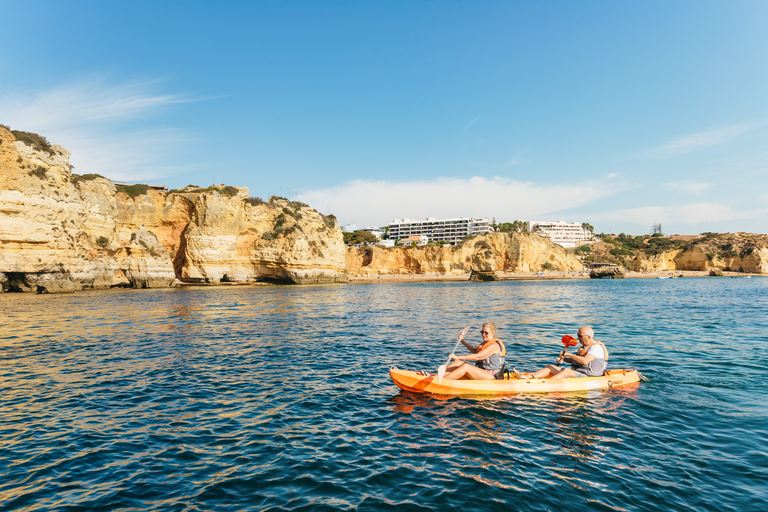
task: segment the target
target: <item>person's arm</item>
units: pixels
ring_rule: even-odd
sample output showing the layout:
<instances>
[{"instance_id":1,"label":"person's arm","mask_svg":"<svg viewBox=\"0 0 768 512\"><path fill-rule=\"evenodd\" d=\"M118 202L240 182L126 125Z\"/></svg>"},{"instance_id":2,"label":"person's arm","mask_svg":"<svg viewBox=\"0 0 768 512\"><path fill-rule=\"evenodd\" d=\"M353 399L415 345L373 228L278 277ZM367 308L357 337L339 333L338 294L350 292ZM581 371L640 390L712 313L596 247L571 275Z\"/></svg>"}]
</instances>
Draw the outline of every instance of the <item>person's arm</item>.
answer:
<instances>
[{"instance_id":1,"label":"person's arm","mask_svg":"<svg viewBox=\"0 0 768 512\"><path fill-rule=\"evenodd\" d=\"M464 336L460 336L459 340L470 352L474 354L477 353L477 348L465 341Z\"/></svg>"},{"instance_id":2,"label":"person's arm","mask_svg":"<svg viewBox=\"0 0 768 512\"><path fill-rule=\"evenodd\" d=\"M456 356L455 354L451 354L452 358L461 360L466 361L477 361L486 359L492 355L500 352L499 344L495 342L493 343L489 343L480 351L470 355L462 356Z\"/></svg>"},{"instance_id":3,"label":"person's arm","mask_svg":"<svg viewBox=\"0 0 768 512\"><path fill-rule=\"evenodd\" d=\"M569 353L570 354L566 354L565 361L573 363L574 362L582 365L586 365L595 359L594 355L588 353L583 356L578 355Z\"/></svg>"},{"instance_id":4,"label":"person's arm","mask_svg":"<svg viewBox=\"0 0 768 512\"><path fill-rule=\"evenodd\" d=\"M600 345L594 344L587 348L586 354L582 355L576 354L567 354L565 360L569 362L574 362L578 364L584 365L588 364L596 358L594 354L590 352L592 348Z\"/></svg>"}]
</instances>

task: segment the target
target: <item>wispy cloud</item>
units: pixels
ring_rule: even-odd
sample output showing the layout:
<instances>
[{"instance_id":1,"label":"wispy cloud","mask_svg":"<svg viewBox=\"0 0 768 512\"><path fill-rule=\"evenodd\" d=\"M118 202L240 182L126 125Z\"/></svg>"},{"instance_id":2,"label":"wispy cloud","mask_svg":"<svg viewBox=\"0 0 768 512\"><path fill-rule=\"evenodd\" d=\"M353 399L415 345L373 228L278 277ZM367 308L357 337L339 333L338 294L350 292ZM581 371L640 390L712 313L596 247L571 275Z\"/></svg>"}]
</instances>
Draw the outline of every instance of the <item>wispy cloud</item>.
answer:
<instances>
[{"instance_id":1,"label":"wispy cloud","mask_svg":"<svg viewBox=\"0 0 768 512\"><path fill-rule=\"evenodd\" d=\"M649 227L656 223L695 226L720 222L739 220L758 220L764 218L766 213L765 209L760 209L744 211L736 210L730 206L711 202L702 202L670 207L666 206L652 206L626 209L590 215L590 218L603 223L626 223Z\"/></svg>"},{"instance_id":2,"label":"wispy cloud","mask_svg":"<svg viewBox=\"0 0 768 512\"><path fill-rule=\"evenodd\" d=\"M519 157L513 157L502 167L510 167L523 164L527 162L527 161Z\"/></svg>"},{"instance_id":3,"label":"wispy cloud","mask_svg":"<svg viewBox=\"0 0 768 512\"><path fill-rule=\"evenodd\" d=\"M656 159L662 159L669 158L705 149L718 145L743 135L763 125L764 123L746 122L731 126L709 131L695 133L687 135L660 146L650 149L639 154L637 158Z\"/></svg>"},{"instance_id":4,"label":"wispy cloud","mask_svg":"<svg viewBox=\"0 0 768 512\"><path fill-rule=\"evenodd\" d=\"M682 193L697 195L701 194L711 188L711 184L704 182L670 182L664 184L665 187L671 190Z\"/></svg>"},{"instance_id":5,"label":"wispy cloud","mask_svg":"<svg viewBox=\"0 0 768 512\"><path fill-rule=\"evenodd\" d=\"M152 118L174 105L198 100L179 95L158 93L161 83L156 81L135 82L115 84L103 76L92 76L79 81L48 90L26 93L6 94L0 97L0 121L16 129L40 133L53 142L62 145L72 152L72 161L78 173L98 173L117 180L136 181L158 178L177 172L170 162L175 149L189 141L190 137L180 129L165 127L136 129L130 126L131 120Z\"/></svg>"},{"instance_id":6,"label":"wispy cloud","mask_svg":"<svg viewBox=\"0 0 768 512\"><path fill-rule=\"evenodd\" d=\"M470 127L477 122L480 118L480 116L478 116L475 118L467 124L466 124L462 130L462 133L466 136L474 139L479 142L485 142L482 138L471 133L470 132Z\"/></svg>"},{"instance_id":7,"label":"wispy cloud","mask_svg":"<svg viewBox=\"0 0 768 512\"><path fill-rule=\"evenodd\" d=\"M607 180L592 182L559 183L554 185L517 181L501 177L490 178L473 177L465 179L447 178L405 182L357 180L332 187L308 191L298 195L298 199L314 206L323 212L335 214L342 224L355 224L361 227L372 225L381 226L396 218L423 219L427 217L449 218L456 217L495 217L499 222L520 219L535 219L542 216L555 217L558 212L591 203L599 199L627 189L626 185Z\"/></svg>"}]
</instances>

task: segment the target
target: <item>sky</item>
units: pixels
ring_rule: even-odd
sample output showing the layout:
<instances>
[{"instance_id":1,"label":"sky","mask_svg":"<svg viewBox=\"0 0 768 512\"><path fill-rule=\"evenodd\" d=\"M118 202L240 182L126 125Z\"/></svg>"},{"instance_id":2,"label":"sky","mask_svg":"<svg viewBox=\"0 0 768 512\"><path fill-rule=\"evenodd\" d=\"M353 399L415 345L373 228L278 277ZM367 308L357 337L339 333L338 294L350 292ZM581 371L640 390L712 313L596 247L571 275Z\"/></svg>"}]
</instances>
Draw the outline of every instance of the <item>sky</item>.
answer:
<instances>
[{"instance_id":1,"label":"sky","mask_svg":"<svg viewBox=\"0 0 768 512\"><path fill-rule=\"evenodd\" d=\"M322 213L336 215L341 225L383 226L395 219L486 217L503 223L515 220L589 222L597 233L649 234L658 223L666 235L740 231L768 234L768 3L762 0L526 1L300 1L81 1L0 0L4 28L0 32L0 124L40 134L71 151L75 174L96 173L117 181L166 184L169 188L223 184L249 188L249 195L266 199L274 195L305 202Z\"/></svg>"}]
</instances>

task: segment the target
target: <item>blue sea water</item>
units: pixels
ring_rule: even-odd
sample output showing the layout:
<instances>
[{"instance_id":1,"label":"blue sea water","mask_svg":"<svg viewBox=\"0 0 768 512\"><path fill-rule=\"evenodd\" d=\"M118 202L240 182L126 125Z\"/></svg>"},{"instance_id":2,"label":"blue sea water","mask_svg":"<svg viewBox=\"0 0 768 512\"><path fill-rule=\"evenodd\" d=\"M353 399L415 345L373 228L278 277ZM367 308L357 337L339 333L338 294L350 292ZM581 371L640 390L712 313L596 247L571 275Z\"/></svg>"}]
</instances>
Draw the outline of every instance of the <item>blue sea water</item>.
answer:
<instances>
[{"instance_id":1,"label":"blue sea water","mask_svg":"<svg viewBox=\"0 0 768 512\"><path fill-rule=\"evenodd\" d=\"M647 510L704 511L768 511L768 383L768 279L686 278L673 280L571 280L539 282L362 284L300 287L224 287L153 290L115 290L54 296L0 294L0 510L249 510L268 511L397 510L624 511ZM457 332L465 325L475 326L468 336L478 342L481 322L494 320L509 349L509 364L526 371L551 363L561 349L560 338L590 324L610 349L609 368L638 368L649 381L627 387L581 393L518 395L493 399L436 397L400 392L388 378L389 366L435 371L453 349Z\"/></svg>"}]
</instances>

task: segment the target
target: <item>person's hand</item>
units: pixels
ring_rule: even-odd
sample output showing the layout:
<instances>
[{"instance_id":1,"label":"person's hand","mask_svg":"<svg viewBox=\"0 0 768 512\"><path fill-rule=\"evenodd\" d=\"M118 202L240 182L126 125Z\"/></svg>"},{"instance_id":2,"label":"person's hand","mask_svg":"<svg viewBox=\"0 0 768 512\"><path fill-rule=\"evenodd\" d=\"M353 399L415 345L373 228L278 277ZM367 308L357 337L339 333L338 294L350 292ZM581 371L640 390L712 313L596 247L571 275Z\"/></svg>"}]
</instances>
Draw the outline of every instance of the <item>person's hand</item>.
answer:
<instances>
[{"instance_id":1,"label":"person's hand","mask_svg":"<svg viewBox=\"0 0 768 512\"><path fill-rule=\"evenodd\" d=\"M452 352L449 356L450 359L459 360L459 357L457 356L453 353Z\"/></svg>"},{"instance_id":2,"label":"person's hand","mask_svg":"<svg viewBox=\"0 0 768 512\"><path fill-rule=\"evenodd\" d=\"M466 334L471 327L472 326L468 326L463 329L460 332L458 336L458 340L463 341Z\"/></svg>"}]
</instances>

